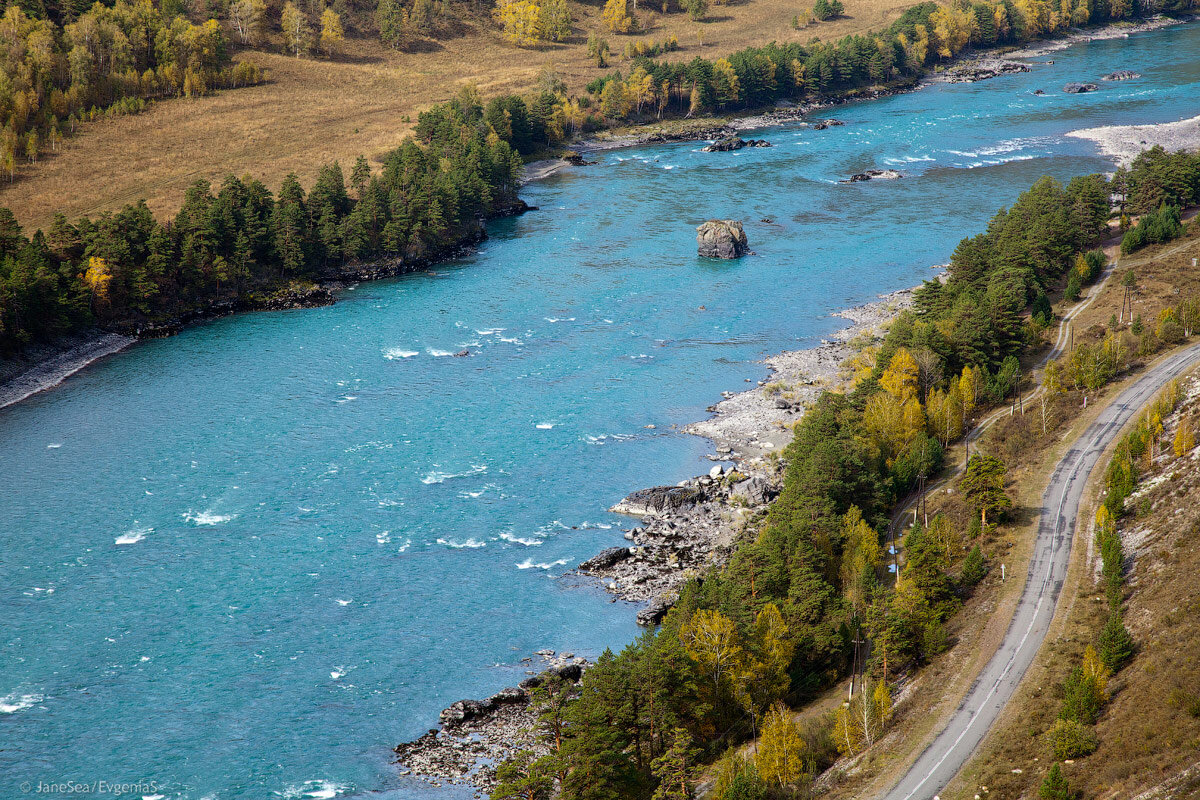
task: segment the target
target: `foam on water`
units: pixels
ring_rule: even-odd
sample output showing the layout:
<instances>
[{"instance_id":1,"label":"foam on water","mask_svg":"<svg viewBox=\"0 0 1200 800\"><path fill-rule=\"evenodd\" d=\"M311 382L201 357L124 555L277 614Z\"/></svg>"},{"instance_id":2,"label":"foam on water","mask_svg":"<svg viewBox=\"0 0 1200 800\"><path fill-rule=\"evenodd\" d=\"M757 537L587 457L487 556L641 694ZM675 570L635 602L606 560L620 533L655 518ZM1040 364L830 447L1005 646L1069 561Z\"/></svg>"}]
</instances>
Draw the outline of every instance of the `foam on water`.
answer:
<instances>
[{"instance_id":1,"label":"foam on water","mask_svg":"<svg viewBox=\"0 0 1200 800\"><path fill-rule=\"evenodd\" d=\"M211 526L226 523L233 519L237 515L231 514L220 514L207 510L198 513L186 512L182 515L185 520L201 526Z\"/></svg>"},{"instance_id":2,"label":"foam on water","mask_svg":"<svg viewBox=\"0 0 1200 800\"><path fill-rule=\"evenodd\" d=\"M152 533L154 529L146 525L145 527L133 528L118 536L114 540L116 545L122 545L133 544L142 541L147 534Z\"/></svg>"},{"instance_id":3,"label":"foam on water","mask_svg":"<svg viewBox=\"0 0 1200 800\"><path fill-rule=\"evenodd\" d=\"M547 422L543 422L535 424L535 428L541 430L549 430L554 428L555 423Z\"/></svg>"},{"instance_id":4,"label":"foam on water","mask_svg":"<svg viewBox=\"0 0 1200 800\"><path fill-rule=\"evenodd\" d=\"M449 480L468 477L488 472L488 465L473 465L470 470L457 473L448 473L440 471L431 471L422 478L421 482L427 485L439 484Z\"/></svg>"},{"instance_id":5,"label":"foam on water","mask_svg":"<svg viewBox=\"0 0 1200 800\"><path fill-rule=\"evenodd\" d=\"M13 714L29 708L42 702L44 698L41 694L31 693L12 693L0 698L0 713L7 714Z\"/></svg>"},{"instance_id":6,"label":"foam on water","mask_svg":"<svg viewBox=\"0 0 1200 800\"><path fill-rule=\"evenodd\" d=\"M443 350L432 348L427 348L426 352L430 355L434 357L445 357L452 356L455 354L451 351Z\"/></svg>"},{"instance_id":7,"label":"foam on water","mask_svg":"<svg viewBox=\"0 0 1200 800\"><path fill-rule=\"evenodd\" d=\"M517 569L524 570L534 568L534 569L549 570L557 566L568 564L568 559L560 559L552 562L536 563L531 559L527 559L515 565Z\"/></svg>"},{"instance_id":8,"label":"foam on water","mask_svg":"<svg viewBox=\"0 0 1200 800\"><path fill-rule=\"evenodd\" d=\"M486 547L486 542L471 538L461 542L449 539L437 538L436 543L452 549L474 549Z\"/></svg>"},{"instance_id":9,"label":"foam on water","mask_svg":"<svg viewBox=\"0 0 1200 800\"><path fill-rule=\"evenodd\" d=\"M529 547L543 544L544 540L533 538L525 538L517 536L510 532L506 531L499 534L499 538L505 541Z\"/></svg>"},{"instance_id":10,"label":"foam on water","mask_svg":"<svg viewBox=\"0 0 1200 800\"><path fill-rule=\"evenodd\" d=\"M419 351L404 349L406 348L394 347L384 350L384 357L389 360L404 359L410 358L419 354Z\"/></svg>"}]
</instances>

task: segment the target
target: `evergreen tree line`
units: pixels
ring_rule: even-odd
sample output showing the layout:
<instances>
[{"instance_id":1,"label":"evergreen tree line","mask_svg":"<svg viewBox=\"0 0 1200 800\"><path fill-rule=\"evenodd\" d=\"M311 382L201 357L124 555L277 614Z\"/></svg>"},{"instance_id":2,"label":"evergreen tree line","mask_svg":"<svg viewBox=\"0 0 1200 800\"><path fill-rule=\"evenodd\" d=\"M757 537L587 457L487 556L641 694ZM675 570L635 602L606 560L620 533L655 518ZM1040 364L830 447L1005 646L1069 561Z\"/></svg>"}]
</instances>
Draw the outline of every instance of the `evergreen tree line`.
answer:
<instances>
[{"instance_id":1,"label":"evergreen tree line","mask_svg":"<svg viewBox=\"0 0 1200 800\"><path fill-rule=\"evenodd\" d=\"M12 179L18 160L36 161L40 153L56 148L62 135L72 132L77 121L107 113L132 113L144 109L146 99L204 94L213 89L254 84L264 79L260 69L248 62L231 65L226 38L216 18L195 25L178 11L156 6L149 0L119 0L110 6L96 2L89 10L75 11L56 22L39 2L26 11L17 3L8 4L0 21L0 168Z\"/></svg>"},{"instance_id":2,"label":"evergreen tree line","mask_svg":"<svg viewBox=\"0 0 1200 800\"><path fill-rule=\"evenodd\" d=\"M294 174L285 179L275 197L259 180L228 176L214 195L207 181L197 181L188 190L182 207L172 220L156 221L143 202L92 219L85 217L71 224L60 213L48 230L26 238L10 211L0 208L0 355L11 355L33 340L46 340L95 325L110 329L136 331L159 321L226 303L292 280L337 273L344 265L386 259L418 265L482 234L482 219L515 209L522 162L515 151L488 131L481 118L465 118L452 106L440 106L422 115L421 137L407 140L384 158L382 172L374 176L361 156L350 173L349 186L337 162L323 167L307 195Z\"/></svg>"},{"instance_id":3,"label":"evergreen tree line","mask_svg":"<svg viewBox=\"0 0 1200 800\"><path fill-rule=\"evenodd\" d=\"M727 565L688 582L661 626L615 654L607 651L585 675L577 695L539 706L552 753L540 759L527 752L506 765L495 798L542 797L558 785L565 800L687 797L687 776L696 764L718 759L718 800L789 794L843 753L857 753L881 736L891 715L890 681L947 648L944 624L988 571L981 533L1001 522L1012 503L1005 490L1006 465L994 456L974 455L959 485L959 496L976 513L965 526L942 513L913 525L903 537L904 562L893 586L881 537L896 503L941 468L943 447L965 434L971 415L1017 390L1018 357L1036 340L1051 315L1048 297L1068 282L1091 283L1103 269L1103 254L1090 250L1108 231L1112 185L1096 174L1062 184L1044 177L991 220L985 233L965 239L956 248L945 284L933 280L919 290L915 309L900 316L879 346L865 349L855 362L856 384L848 394L827 393L804 415L783 455L786 463L781 494L737 545ZM853 642L870 640L870 657L856 699L823 724L801 728L787 712L848 672L855 662ZM1127 634L1116 607L1098 646L1097 662L1113 670L1127 657ZM1146 202L1148 175L1181 158L1157 152L1138 160L1128 171L1128 203ZM757 756L746 761L732 748L757 735ZM1106 563L1119 564L1111 543Z\"/></svg>"}]
</instances>

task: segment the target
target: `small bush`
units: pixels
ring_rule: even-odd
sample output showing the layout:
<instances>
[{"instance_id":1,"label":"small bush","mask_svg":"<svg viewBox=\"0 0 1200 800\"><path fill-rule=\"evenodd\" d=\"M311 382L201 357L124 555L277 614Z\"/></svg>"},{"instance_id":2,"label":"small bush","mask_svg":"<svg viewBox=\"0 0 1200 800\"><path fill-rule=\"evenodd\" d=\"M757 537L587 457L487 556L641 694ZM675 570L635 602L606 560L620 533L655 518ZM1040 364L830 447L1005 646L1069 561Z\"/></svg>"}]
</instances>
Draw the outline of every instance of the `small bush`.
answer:
<instances>
[{"instance_id":1,"label":"small bush","mask_svg":"<svg viewBox=\"0 0 1200 800\"><path fill-rule=\"evenodd\" d=\"M1172 693L1170 699L1171 704L1193 717L1200 718L1200 695L1193 693L1181 688L1177 688Z\"/></svg>"},{"instance_id":2,"label":"small bush","mask_svg":"<svg viewBox=\"0 0 1200 800\"><path fill-rule=\"evenodd\" d=\"M1098 739L1090 725L1067 719L1057 719L1055 724L1046 735L1046 740L1056 759L1063 760L1089 755L1095 751L1098 746Z\"/></svg>"}]
</instances>

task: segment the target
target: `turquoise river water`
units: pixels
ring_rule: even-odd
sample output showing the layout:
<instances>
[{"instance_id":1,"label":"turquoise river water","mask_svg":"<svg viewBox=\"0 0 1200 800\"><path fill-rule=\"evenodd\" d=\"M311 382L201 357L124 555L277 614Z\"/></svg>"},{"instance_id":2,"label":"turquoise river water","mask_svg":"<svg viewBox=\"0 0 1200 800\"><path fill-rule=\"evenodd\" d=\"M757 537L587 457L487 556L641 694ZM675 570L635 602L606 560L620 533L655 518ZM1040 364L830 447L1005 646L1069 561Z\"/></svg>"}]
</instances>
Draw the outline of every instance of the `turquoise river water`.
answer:
<instances>
[{"instance_id":1,"label":"turquoise river water","mask_svg":"<svg viewBox=\"0 0 1200 800\"><path fill-rule=\"evenodd\" d=\"M604 509L633 489L680 480L707 469L708 443L671 428L703 417L705 405L764 376L763 355L812 345L844 323L830 313L929 277L956 245L1043 173L1062 178L1111 168L1089 143L1063 134L1093 125L1171 121L1200 113L1200 24L1057 51L1030 73L848 105L829 112L847 125L822 131L786 125L761 132L775 147L705 155L696 142L606 152L598 164L528 186L522 195L540 211L495 223L478 252L424 274L357 286L326 309L238 315L138 345L71 378L66 384L0 413L0 459L8 479L0 501L0 798L20 798L25 783L154 782L164 798L439 798L455 794L397 777L389 748L434 726L439 710L458 698L485 696L524 677L522 658L543 647L591 655L634 637L633 611L585 581L560 578L583 558L621 541L622 520ZM722 264L695 257L694 226L712 216L743 219L756 256ZM1084 95L1064 95L1062 84L1133 69L1143 77ZM848 185L837 181L868 167L901 167L904 180ZM472 358L446 357L465 346Z\"/></svg>"}]
</instances>

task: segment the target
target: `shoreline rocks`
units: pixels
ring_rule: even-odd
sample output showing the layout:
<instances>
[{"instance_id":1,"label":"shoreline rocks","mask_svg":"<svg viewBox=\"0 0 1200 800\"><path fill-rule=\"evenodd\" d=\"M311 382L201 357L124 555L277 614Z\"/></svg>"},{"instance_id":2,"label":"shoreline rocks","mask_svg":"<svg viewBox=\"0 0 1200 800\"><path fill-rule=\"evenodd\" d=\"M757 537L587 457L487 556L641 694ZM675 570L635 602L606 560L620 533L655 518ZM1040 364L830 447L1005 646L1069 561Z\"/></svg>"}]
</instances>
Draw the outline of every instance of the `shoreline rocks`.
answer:
<instances>
[{"instance_id":1,"label":"shoreline rocks","mask_svg":"<svg viewBox=\"0 0 1200 800\"><path fill-rule=\"evenodd\" d=\"M697 238L698 254L702 257L726 259L735 259L749 253L748 240L740 221L730 220L708 220L697 227Z\"/></svg>"},{"instance_id":2,"label":"shoreline rocks","mask_svg":"<svg viewBox=\"0 0 1200 800\"><path fill-rule=\"evenodd\" d=\"M848 179L840 182L845 183L850 183L863 182L873 180L896 180L903 177L902 173L893 169L870 169L861 173L855 174Z\"/></svg>"},{"instance_id":3,"label":"shoreline rocks","mask_svg":"<svg viewBox=\"0 0 1200 800\"><path fill-rule=\"evenodd\" d=\"M1030 72L1032 67L1025 63L1009 61L990 62L964 64L947 71L944 76L945 81L951 83L972 83L997 77L1003 75Z\"/></svg>"},{"instance_id":4,"label":"shoreline rocks","mask_svg":"<svg viewBox=\"0 0 1200 800\"><path fill-rule=\"evenodd\" d=\"M1123 81L1136 79L1142 77L1139 73L1128 70L1120 70L1107 74L1100 79L1103 81Z\"/></svg>"},{"instance_id":5,"label":"shoreline rocks","mask_svg":"<svg viewBox=\"0 0 1200 800\"><path fill-rule=\"evenodd\" d=\"M438 787L444 784L469 785L487 794L496 786L496 767L513 752L527 749L543 756L549 749L538 734L538 714L532 703L534 690L555 677L577 686L589 664L586 659L568 654L556 659L551 651L539 651L549 664L543 672L522 681L519 686L505 688L485 700L464 699L453 703L439 714L440 729L431 729L415 740L397 745L393 750L401 774L419 779Z\"/></svg>"},{"instance_id":6,"label":"shoreline rocks","mask_svg":"<svg viewBox=\"0 0 1200 800\"><path fill-rule=\"evenodd\" d=\"M1076 94L1087 93L1095 91L1099 89L1099 85L1092 83L1071 82L1067 84L1063 87L1063 91L1067 93Z\"/></svg>"},{"instance_id":7,"label":"shoreline rocks","mask_svg":"<svg viewBox=\"0 0 1200 800\"><path fill-rule=\"evenodd\" d=\"M746 147L772 147L771 143L765 140L759 139L742 140L739 136L733 135L721 139L702 148L702 152L726 152L739 150Z\"/></svg>"}]
</instances>

